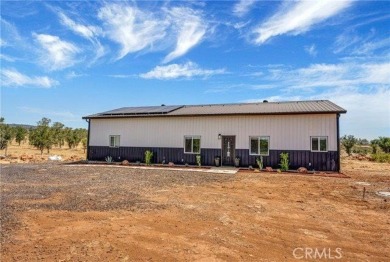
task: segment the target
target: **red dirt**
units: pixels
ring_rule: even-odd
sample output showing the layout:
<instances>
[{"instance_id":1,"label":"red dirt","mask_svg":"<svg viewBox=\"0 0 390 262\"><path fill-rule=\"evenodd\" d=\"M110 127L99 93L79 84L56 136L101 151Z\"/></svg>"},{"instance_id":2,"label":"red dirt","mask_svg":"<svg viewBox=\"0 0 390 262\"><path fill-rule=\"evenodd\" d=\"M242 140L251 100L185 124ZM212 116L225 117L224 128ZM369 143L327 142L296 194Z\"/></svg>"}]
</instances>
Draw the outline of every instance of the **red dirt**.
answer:
<instances>
[{"instance_id":1,"label":"red dirt","mask_svg":"<svg viewBox=\"0 0 390 262\"><path fill-rule=\"evenodd\" d=\"M251 261L275 261L296 260L293 255L294 248L327 248L334 257L336 248L341 248L343 261L390 261L390 224L389 199L381 198L374 193L379 190L390 190L390 165L353 160L343 160L343 172L352 178L346 179L300 175L260 173L239 173L234 176L170 171L137 171L123 168L112 170L108 167L68 167L64 166L38 167L32 173L16 168L2 176L2 193L9 194L10 205L6 206L19 222L9 227L9 236L2 246L2 261L32 261L36 260L77 261L130 261L134 260L155 261L197 260L202 261L246 260ZM366 198L362 199L363 187L355 182L368 182ZM14 192L29 192L28 197L9 193ZM33 186L36 191L31 191L27 184ZM42 198L37 197L35 192L41 192ZM122 200L129 201L128 207Z\"/></svg>"}]
</instances>

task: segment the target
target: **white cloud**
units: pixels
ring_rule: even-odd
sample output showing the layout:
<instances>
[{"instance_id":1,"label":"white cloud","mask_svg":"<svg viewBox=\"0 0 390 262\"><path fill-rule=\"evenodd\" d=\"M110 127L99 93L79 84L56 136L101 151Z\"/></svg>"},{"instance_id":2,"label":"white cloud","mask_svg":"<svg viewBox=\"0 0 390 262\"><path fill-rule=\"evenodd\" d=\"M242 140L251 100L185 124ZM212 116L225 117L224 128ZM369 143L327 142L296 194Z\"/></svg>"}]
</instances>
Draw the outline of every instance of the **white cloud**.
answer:
<instances>
[{"instance_id":1,"label":"white cloud","mask_svg":"<svg viewBox=\"0 0 390 262\"><path fill-rule=\"evenodd\" d=\"M102 32L101 28L95 26L85 25L84 25L77 23L61 12L58 13L58 14L60 18L60 22L65 26L70 29L75 33L83 37L88 39L92 39L96 36L102 33Z\"/></svg>"},{"instance_id":2,"label":"white cloud","mask_svg":"<svg viewBox=\"0 0 390 262\"><path fill-rule=\"evenodd\" d=\"M390 49L390 38L386 37L386 38L377 40L367 41L362 42L355 47L351 52L352 55L364 55L366 56L371 55L380 50L384 50L389 51Z\"/></svg>"},{"instance_id":3,"label":"white cloud","mask_svg":"<svg viewBox=\"0 0 390 262\"><path fill-rule=\"evenodd\" d=\"M351 0L327 1L320 0L314 1L301 0L292 2L280 9L278 12L256 28L254 30L255 35L258 35L254 41L257 44L262 44L271 38L279 35L286 34L298 35L307 31L314 25L324 21L330 17L339 13L351 5L353 1Z\"/></svg>"},{"instance_id":4,"label":"white cloud","mask_svg":"<svg viewBox=\"0 0 390 262\"><path fill-rule=\"evenodd\" d=\"M111 40L122 46L117 59L120 59L127 55L127 54L137 52L146 48L152 48L155 42L163 39L166 35L166 29L168 25L166 22L155 17L150 13L144 12L137 8L124 4L107 4L99 10L98 17L104 22L107 35Z\"/></svg>"},{"instance_id":5,"label":"white cloud","mask_svg":"<svg viewBox=\"0 0 390 262\"><path fill-rule=\"evenodd\" d=\"M46 76L37 76L31 77L24 75L16 70L14 69L2 69L1 72L1 81L2 85L7 86L15 87L22 86L32 86L46 88L50 88L54 86L59 84L58 81L52 79Z\"/></svg>"},{"instance_id":6,"label":"white cloud","mask_svg":"<svg viewBox=\"0 0 390 262\"><path fill-rule=\"evenodd\" d=\"M69 121L70 120L78 120L81 118L80 117L68 111L64 111L48 110L43 109L39 108L24 106L20 107L18 109L24 113L41 115L42 116L49 116L60 117L65 119Z\"/></svg>"},{"instance_id":7,"label":"white cloud","mask_svg":"<svg viewBox=\"0 0 390 262\"><path fill-rule=\"evenodd\" d=\"M67 80L68 79L72 79L82 77L87 76L87 74L77 73L74 71L72 71L70 72L66 75Z\"/></svg>"},{"instance_id":8,"label":"white cloud","mask_svg":"<svg viewBox=\"0 0 390 262\"><path fill-rule=\"evenodd\" d=\"M317 56L318 52L316 48L316 46L317 45L313 44L309 46L305 46L304 49L310 56L315 57Z\"/></svg>"},{"instance_id":9,"label":"white cloud","mask_svg":"<svg viewBox=\"0 0 390 262\"><path fill-rule=\"evenodd\" d=\"M241 17L247 14L250 10L252 6L256 1L257 0L239 0L238 3L235 4L233 8L233 12L235 16Z\"/></svg>"},{"instance_id":10,"label":"white cloud","mask_svg":"<svg viewBox=\"0 0 390 262\"><path fill-rule=\"evenodd\" d=\"M167 63L187 53L193 47L200 43L206 33L207 25L202 18L199 13L192 10L188 8L173 8L172 10L168 11L174 24L178 31L178 34L175 49L164 58L163 63Z\"/></svg>"},{"instance_id":11,"label":"white cloud","mask_svg":"<svg viewBox=\"0 0 390 262\"><path fill-rule=\"evenodd\" d=\"M16 27L16 26L2 18L0 18L1 26L1 46L11 46L14 42L19 43L22 39Z\"/></svg>"},{"instance_id":12,"label":"white cloud","mask_svg":"<svg viewBox=\"0 0 390 262\"><path fill-rule=\"evenodd\" d=\"M95 54L94 58L92 59L90 63L92 64L105 55L107 52L106 48L101 44L97 37L103 34L102 30L100 27L89 25L85 25L78 23L77 23L60 11L58 11L58 14L60 18L60 22L66 27L78 35L89 40L92 44L92 49Z\"/></svg>"},{"instance_id":13,"label":"white cloud","mask_svg":"<svg viewBox=\"0 0 390 262\"><path fill-rule=\"evenodd\" d=\"M205 77L209 77L213 75L225 73L225 69L218 69L214 70L206 69L199 68L199 66L192 62L188 62L184 64L172 64L164 66L158 66L149 72L140 75L141 78L150 79L157 79L164 80L180 78Z\"/></svg>"},{"instance_id":14,"label":"white cloud","mask_svg":"<svg viewBox=\"0 0 390 262\"><path fill-rule=\"evenodd\" d=\"M40 34L32 33L35 39L41 47L41 54L40 63L44 66L50 70L57 70L72 66L76 63L75 55L81 51L74 45L72 43L61 40L59 37L51 35L44 34Z\"/></svg>"},{"instance_id":15,"label":"white cloud","mask_svg":"<svg viewBox=\"0 0 390 262\"><path fill-rule=\"evenodd\" d=\"M266 74L259 78L266 81L270 81L275 85L282 87L287 87L291 90L296 89L301 89L307 91L313 91L318 88L358 87L363 86L390 86L390 63L386 62L381 63L377 62L368 63L364 64L356 62L349 62L351 63L329 64L313 64L307 67L293 69L285 68L277 68L279 69L270 68Z\"/></svg>"},{"instance_id":16,"label":"white cloud","mask_svg":"<svg viewBox=\"0 0 390 262\"><path fill-rule=\"evenodd\" d=\"M352 134L359 137L371 139L381 135L390 135L390 62L377 62L373 61L364 63L357 61L352 61L348 63L330 64L314 64L307 67L299 68L288 68L278 66L276 71L271 65L264 75L259 77L260 80L268 85L278 88L278 95L245 100L245 102L260 102L265 99L269 101L287 101L327 99L345 108L349 112L345 115L341 116L341 134Z\"/></svg>"},{"instance_id":17,"label":"white cloud","mask_svg":"<svg viewBox=\"0 0 390 262\"><path fill-rule=\"evenodd\" d=\"M7 42L0 38L0 47L3 47L7 45Z\"/></svg>"},{"instance_id":18,"label":"white cloud","mask_svg":"<svg viewBox=\"0 0 390 262\"><path fill-rule=\"evenodd\" d=\"M14 62L18 59L4 54L0 53L0 59L3 60L7 61L8 62Z\"/></svg>"}]
</instances>

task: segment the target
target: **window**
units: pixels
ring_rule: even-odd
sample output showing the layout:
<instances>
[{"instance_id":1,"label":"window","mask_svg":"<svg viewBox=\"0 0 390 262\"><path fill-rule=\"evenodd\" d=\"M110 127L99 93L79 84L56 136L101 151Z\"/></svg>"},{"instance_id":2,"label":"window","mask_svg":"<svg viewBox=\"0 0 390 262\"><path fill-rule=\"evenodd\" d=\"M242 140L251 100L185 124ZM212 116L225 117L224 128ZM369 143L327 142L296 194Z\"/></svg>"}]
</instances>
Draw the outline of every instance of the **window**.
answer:
<instances>
[{"instance_id":1,"label":"window","mask_svg":"<svg viewBox=\"0 0 390 262\"><path fill-rule=\"evenodd\" d=\"M200 154L200 136L185 136L184 149L184 153Z\"/></svg>"},{"instance_id":2,"label":"window","mask_svg":"<svg viewBox=\"0 0 390 262\"><path fill-rule=\"evenodd\" d=\"M112 147L119 147L120 145L120 136L118 135L110 135L109 138L109 146Z\"/></svg>"},{"instance_id":3,"label":"window","mask_svg":"<svg viewBox=\"0 0 390 262\"><path fill-rule=\"evenodd\" d=\"M311 151L316 152L326 152L328 151L327 146L327 137L311 137Z\"/></svg>"},{"instance_id":4,"label":"window","mask_svg":"<svg viewBox=\"0 0 390 262\"><path fill-rule=\"evenodd\" d=\"M250 155L269 155L269 137L267 136L262 136L258 137L250 137Z\"/></svg>"}]
</instances>

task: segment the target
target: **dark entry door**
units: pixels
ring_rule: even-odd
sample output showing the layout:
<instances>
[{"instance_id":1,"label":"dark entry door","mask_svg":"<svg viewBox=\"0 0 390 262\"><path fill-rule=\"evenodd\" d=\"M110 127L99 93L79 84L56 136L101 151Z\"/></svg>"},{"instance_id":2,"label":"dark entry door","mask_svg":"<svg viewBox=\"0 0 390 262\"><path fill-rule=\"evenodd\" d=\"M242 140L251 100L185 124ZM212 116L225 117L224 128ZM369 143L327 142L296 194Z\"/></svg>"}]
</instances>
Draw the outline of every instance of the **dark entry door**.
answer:
<instances>
[{"instance_id":1,"label":"dark entry door","mask_svg":"<svg viewBox=\"0 0 390 262\"><path fill-rule=\"evenodd\" d=\"M222 165L229 165L233 166L234 165L235 153L235 136L223 136L222 139Z\"/></svg>"}]
</instances>

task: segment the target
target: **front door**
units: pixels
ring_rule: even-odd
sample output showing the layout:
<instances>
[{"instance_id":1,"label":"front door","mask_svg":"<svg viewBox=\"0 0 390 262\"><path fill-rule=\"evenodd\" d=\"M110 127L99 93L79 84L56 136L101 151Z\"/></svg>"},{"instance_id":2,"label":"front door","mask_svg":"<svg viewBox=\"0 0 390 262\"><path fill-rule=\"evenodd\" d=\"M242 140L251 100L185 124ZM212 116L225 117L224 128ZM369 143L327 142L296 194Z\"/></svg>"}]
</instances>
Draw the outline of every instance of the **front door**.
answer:
<instances>
[{"instance_id":1,"label":"front door","mask_svg":"<svg viewBox=\"0 0 390 262\"><path fill-rule=\"evenodd\" d=\"M222 165L228 166L226 165L234 166L235 152L235 136L222 136Z\"/></svg>"}]
</instances>

